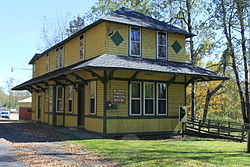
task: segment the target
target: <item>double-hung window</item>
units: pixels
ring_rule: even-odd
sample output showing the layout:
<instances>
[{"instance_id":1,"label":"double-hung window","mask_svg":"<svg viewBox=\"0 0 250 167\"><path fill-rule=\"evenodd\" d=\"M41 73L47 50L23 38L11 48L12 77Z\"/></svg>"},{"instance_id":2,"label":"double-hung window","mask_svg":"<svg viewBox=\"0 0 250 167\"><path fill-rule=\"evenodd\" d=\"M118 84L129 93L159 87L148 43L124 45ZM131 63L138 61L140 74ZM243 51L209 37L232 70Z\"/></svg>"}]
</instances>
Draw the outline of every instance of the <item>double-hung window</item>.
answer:
<instances>
[{"instance_id":1,"label":"double-hung window","mask_svg":"<svg viewBox=\"0 0 250 167\"><path fill-rule=\"evenodd\" d=\"M141 30L138 28L130 28L130 56L142 57L141 56Z\"/></svg>"},{"instance_id":2,"label":"double-hung window","mask_svg":"<svg viewBox=\"0 0 250 167\"><path fill-rule=\"evenodd\" d=\"M73 85L70 85L68 88L68 109L69 113L72 113L73 111L73 102L74 90Z\"/></svg>"},{"instance_id":3,"label":"double-hung window","mask_svg":"<svg viewBox=\"0 0 250 167\"><path fill-rule=\"evenodd\" d=\"M167 84L165 83L157 83L157 115L166 115L167 113Z\"/></svg>"},{"instance_id":4,"label":"double-hung window","mask_svg":"<svg viewBox=\"0 0 250 167\"><path fill-rule=\"evenodd\" d=\"M52 112L53 110L53 86L49 86L49 112Z\"/></svg>"},{"instance_id":5,"label":"double-hung window","mask_svg":"<svg viewBox=\"0 0 250 167\"><path fill-rule=\"evenodd\" d=\"M91 81L90 83L89 81L90 91L90 114L96 114L96 81Z\"/></svg>"},{"instance_id":6,"label":"double-hung window","mask_svg":"<svg viewBox=\"0 0 250 167\"><path fill-rule=\"evenodd\" d=\"M84 34L80 36L80 60L84 60L85 56L85 52L84 43Z\"/></svg>"},{"instance_id":7,"label":"double-hung window","mask_svg":"<svg viewBox=\"0 0 250 167\"><path fill-rule=\"evenodd\" d=\"M57 53L57 57L56 66L58 68L62 68L64 63L63 64L64 54L64 50L62 45L61 47L60 47L56 49Z\"/></svg>"},{"instance_id":8,"label":"double-hung window","mask_svg":"<svg viewBox=\"0 0 250 167\"><path fill-rule=\"evenodd\" d=\"M130 114L133 115L141 115L141 82L131 82L130 89Z\"/></svg>"},{"instance_id":9,"label":"double-hung window","mask_svg":"<svg viewBox=\"0 0 250 167\"><path fill-rule=\"evenodd\" d=\"M45 69L46 67L46 72L49 72L49 64L50 66L49 59L49 54L47 54L46 57L46 65Z\"/></svg>"},{"instance_id":10,"label":"double-hung window","mask_svg":"<svg viewBox=\"0 0 250 167\"><path fill-rule=\"evenodd\" d=\"M157 35L157 58L160 59L167 59L167 37L166 33L160 32L158 32Z\"/></svg>"},{"instance_id":11,"label":"double-hung window","mask_svg":"<svg viewBox=\"0 0 250 167\"><path fill-rule=\"evenodd\" d=\"M61 86L57 86L56 97L56 112L58 112L62 113L63 112L64 104L64 88Z\"/></svg>"},{"instance_id":12,"label":"double-hung window","mask_svg":"<svg viewBox=\"0 0 250 167\"><path fill-rule=\"evenodd\" d=\"M154 115L154 98L155 100L154 91L155 87L154 86L154 82L144 82L144 94L143 92L144 96L144 115Z\"/></svg>"}]
</instances>

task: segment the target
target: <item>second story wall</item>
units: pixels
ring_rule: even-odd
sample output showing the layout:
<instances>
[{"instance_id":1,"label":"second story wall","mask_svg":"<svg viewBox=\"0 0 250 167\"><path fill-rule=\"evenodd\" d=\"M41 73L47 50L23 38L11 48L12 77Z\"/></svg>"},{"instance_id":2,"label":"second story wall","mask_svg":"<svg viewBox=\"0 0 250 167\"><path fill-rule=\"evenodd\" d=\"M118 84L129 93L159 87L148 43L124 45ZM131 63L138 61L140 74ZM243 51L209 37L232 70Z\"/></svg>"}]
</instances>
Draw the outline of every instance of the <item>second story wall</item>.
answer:
<instances>
[{"instance_id":1,"label":"second story wall","mask_svg":"<svg viewBox=\"0 0 250 167\"><path fill-rule=\"evenodd\" d=\"M129 56L130 38L130 30L131 26L122 24L106 22L106 32L107 30L106 41L107 45L106 48L106 52L109 54L120 55ZM188 60L187 59L185 55L185 35L175 34L171 33L167 33L167 59L165 60L174 61L186 62ZM144 28L140 28L141 32L141 58L157 59L157 31L150 29ZM114 42L112 38L112 37L115 33L119 33L123 39L121 43L117 46ZM181 47L180 51L177 54L174 50L172 46L176 41Z\"/></svg>"}]
</instances>

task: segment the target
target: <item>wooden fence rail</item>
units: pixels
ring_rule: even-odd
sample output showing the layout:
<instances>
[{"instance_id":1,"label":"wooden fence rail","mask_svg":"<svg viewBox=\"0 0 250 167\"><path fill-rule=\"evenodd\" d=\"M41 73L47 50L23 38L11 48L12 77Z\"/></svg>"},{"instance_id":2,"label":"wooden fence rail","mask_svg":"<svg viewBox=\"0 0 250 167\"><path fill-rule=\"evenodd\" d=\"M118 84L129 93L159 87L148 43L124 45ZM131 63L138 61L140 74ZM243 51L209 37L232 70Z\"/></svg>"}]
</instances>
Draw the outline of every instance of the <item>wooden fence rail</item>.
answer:
<instances>
[{"instance_id":1,"label":"wooden fence rail","mask_svg":"<svg viewBox=\"0 0 250 167\"><path fill-rule=\"evenodd\" d=\"M248 128L249 126L248 124L233 122L220 121L216 120L204 119L201 117L190 117L189 115L188 121L186 124L186 130L191 130L195 131L199 133L203 133L215 135L219 137L225 137L243 141L245 140L248 132Z\"/></svg>"}]
</instances>

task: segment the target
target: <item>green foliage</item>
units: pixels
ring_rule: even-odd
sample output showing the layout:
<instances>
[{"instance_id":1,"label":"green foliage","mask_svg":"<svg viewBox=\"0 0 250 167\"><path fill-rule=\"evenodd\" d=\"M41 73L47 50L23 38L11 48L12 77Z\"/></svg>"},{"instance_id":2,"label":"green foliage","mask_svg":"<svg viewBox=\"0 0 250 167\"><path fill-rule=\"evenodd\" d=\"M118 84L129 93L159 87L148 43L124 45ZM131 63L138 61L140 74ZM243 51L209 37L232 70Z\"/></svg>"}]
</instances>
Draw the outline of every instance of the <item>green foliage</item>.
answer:
<instances>
[{"instance_id":1,"label":"green foliage","mask_svg":"<svg viewBox=\"0 0 250 167\"><path fill-rule=\"evenodd\" d=\"M114 161L123 166L188 166L197 167L204 166L208 167L217 166L223 167L244 166L249 166L250 164L249 159L250 155L245 152L246 143L241 143L221 140L194 138L183 139L154 140L122 140L102 139L98 139L84 140L72 141L75 143L79 143L81 146L86 147L96 153L104 156L108 160Z\"/></svg>"}]
</instances>

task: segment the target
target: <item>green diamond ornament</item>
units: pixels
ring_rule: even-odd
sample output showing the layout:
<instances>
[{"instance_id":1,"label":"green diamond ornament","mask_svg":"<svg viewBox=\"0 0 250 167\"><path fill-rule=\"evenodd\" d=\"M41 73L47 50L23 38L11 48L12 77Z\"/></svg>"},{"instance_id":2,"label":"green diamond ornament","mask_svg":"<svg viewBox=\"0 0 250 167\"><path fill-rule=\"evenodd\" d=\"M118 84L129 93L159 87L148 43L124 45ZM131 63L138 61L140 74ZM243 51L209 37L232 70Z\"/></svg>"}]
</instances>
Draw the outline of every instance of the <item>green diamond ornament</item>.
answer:
<instances>
[{"instance_id":1,"label":"green diamond ornament","mask_svg":"<svg viewBox=\"0 0 250 167\"><path fill-rule=\"evenodd\" d=\"M172 47L177 54L182 48L178 41L177 40L173 43Z\"/></svg>"},{"instance_id":2,"label":"green diamond ornament","mask_svg":"<svg viewBox=\"0 0 250 167\"><path fill-rule=\"evenodd\" d=\"M116 46L118 46L125 40L123 38L117 30L111 37L112 41L114 42Z\"/></svg>"}]
</instances>

